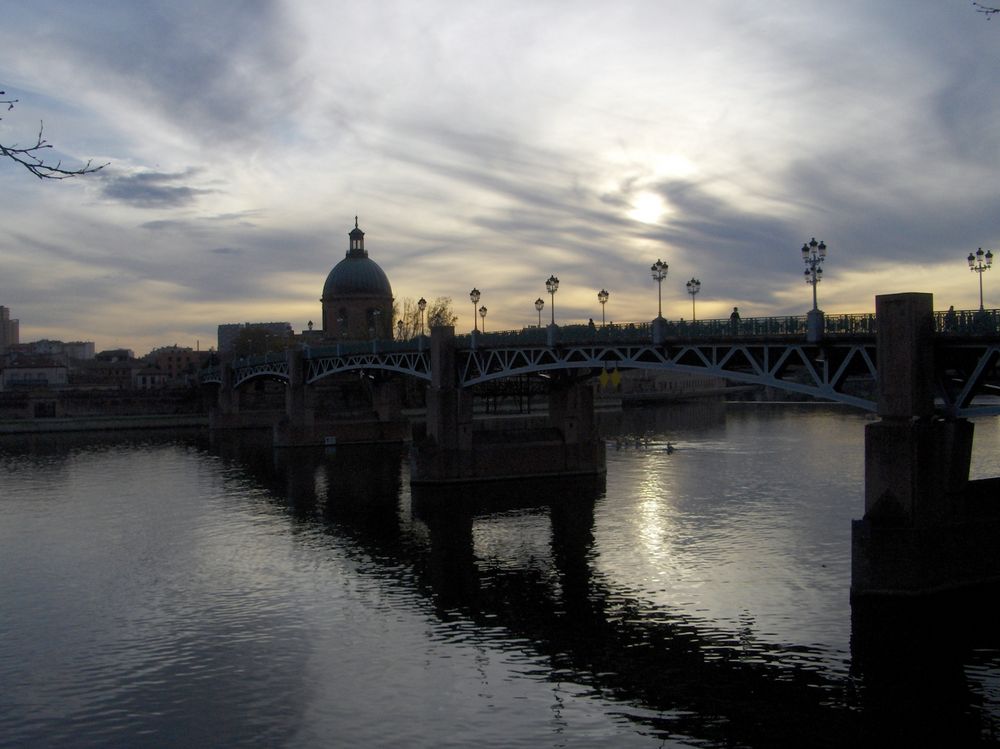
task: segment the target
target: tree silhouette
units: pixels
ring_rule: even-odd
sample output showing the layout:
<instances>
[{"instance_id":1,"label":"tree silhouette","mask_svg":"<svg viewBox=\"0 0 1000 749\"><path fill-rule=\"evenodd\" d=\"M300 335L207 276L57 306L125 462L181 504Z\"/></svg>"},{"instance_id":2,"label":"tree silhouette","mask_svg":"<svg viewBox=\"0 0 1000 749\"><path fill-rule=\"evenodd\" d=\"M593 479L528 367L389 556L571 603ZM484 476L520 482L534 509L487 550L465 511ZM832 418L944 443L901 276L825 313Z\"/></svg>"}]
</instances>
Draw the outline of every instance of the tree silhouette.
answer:
<instances>
[{"instance_id":1,"label":"tree silhouette","mask_svg":"<svg viewBox=\"0 0 1000 749\"><path fill-rule=\"evenodd\" d=\"M404 323L398 330L393 331L394 335L401 335L403 340L408 340L421 333L421 315L417 302L410 298L404 298L401 310L398 299L393 302L393 318ZM442 296L427 304L423 317L424 333L429 335L431 326L446 325L454 325L458 318L453 311L451 298Z\"/></svg>"},{"instance_id":2,"label":"tree silhouette","mask_svg":"<svg viewBox=\"0 0 1000 749\"><path fill-rule=\"evenodd\" d=\"M44 151L53 147L43 138L44 123L40 122L38 133L34 143L26 146L20 146L16 143L11 145L0 143L0 156L8 158L24 167L39 179L47 179L58 180L85 175L99 171L108 164L93 165L92 161L88 160L85 165L74 169L63 168L61 160L54 164L48 163L44 160ZM19 99L0 99L0 105L7 104L7 111L12 110ZM6 96L6 92L0 89L0 96Z\"/></svg>"}]
</instances>

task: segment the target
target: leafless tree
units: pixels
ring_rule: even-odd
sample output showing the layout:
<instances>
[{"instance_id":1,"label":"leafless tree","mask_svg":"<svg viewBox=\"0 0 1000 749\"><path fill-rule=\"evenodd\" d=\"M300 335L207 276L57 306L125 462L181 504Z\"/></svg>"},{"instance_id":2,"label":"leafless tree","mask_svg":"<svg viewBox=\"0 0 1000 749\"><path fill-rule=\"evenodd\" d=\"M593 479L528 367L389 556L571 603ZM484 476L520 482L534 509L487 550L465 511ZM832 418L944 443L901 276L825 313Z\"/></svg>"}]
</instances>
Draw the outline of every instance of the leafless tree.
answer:
<instances>
[{"instance_id":1,"label":"leafless tree","mask_svg":"<svg viewBox=\"0 0 1000 749\"><path fill-rule=\"evenodd\" d=\"M24 167L39 179L47 179L58 180L85 175L96 172L104 168L107 164L94 165L89 159L84 166L73 169L63 168L62 162L58 160L55 164L47 163L44 159L44 151L53 147L43 137L44 125L41 121L35 143L24 146L16 144L7 145L0 142L0 156L8 158ZM7 111L12 110L19 99L0 99L0 105L7 104ZM6 91L0 91L0 96L6 96Z\"/></svg>"},{"instance_id":2,"label":"leafless tree","mask_svg":"<svg viewBox=\"0 0 1000 749\"><path fill-rule=\"evenodd\" d=\"M399 331L393 331L397 335L401 332L403 340L408 340L421 333L421 313L417 303L411 298L404 298L401 311L399 301L394 301L394 319L404 323ZM450 297L439 297L427 304L423 317L424 333L429 334L431 327L441 325L454 325L457 319L452 309L452 301Z\"/></svg>"}]
</instances>

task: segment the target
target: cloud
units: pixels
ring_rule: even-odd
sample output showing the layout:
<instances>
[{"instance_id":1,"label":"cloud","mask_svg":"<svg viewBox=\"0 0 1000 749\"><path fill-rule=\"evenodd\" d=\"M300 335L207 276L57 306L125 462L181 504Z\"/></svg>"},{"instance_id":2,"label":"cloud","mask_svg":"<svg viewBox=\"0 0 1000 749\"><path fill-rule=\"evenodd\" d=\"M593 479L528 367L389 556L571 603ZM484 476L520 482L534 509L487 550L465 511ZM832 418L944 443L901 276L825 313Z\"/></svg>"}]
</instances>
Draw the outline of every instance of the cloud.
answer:
<instances>
[{"instance_id":1,"label":"cloud","mask_svg":"<svg viewBox=\"0 0 1000 749\"><path fill-rule=\"evenodd\" d=\"M280 2L276 0L102 2L100 15L87 3L39 0L11 6L0 29L0 88L19 91L18 120L0 120L0 143L19 126L45 119L46 132L63 151L113 162L100 176L57 186L37 184L1 167L0 303L16 308L26 337L34 320L68 327L65 338L119 337L114 327L126 318L151 349L165 325L161 310L175 308L192 337L206 338L220 320L316 316L323 277L346 251L346 234L358 213L373 257L387 271L397 297L464 297L474 284L488 296L491 326L513 327L536 318L532 304L552 272L563 280L556 302L561 314L585 319L598 313L596 289L609 288L612 319L649 319L657 297L647 269L658 256L671 265L663 302L690 311L683 282L694 275L704 283L697 307L797 313L808 300L797 249L814 234L831 247L821 294L826 305L871 298L900 277L959 300L971 284L962 257L979 246L996 248L1000 235L999 134L989 127L1000 114L1000 29L965 7L925 0L899 8L863 2L776 4L759 0L689 4L634 0L610 8L597 2L514 4ZM78 308L97 310L81 327Z\"/></svg>"},{"instance_id":2,"label":"cloud","mask_svg":"<svg viewBox=\"0 0 1000 749\"><path fill-rule=\"evenodd\" d=\"M200 196L208 195L216 191L192 187L177 183L188 179L196 174L196 170L190 170L184 173L163 173L148 171L124 175L116 175L105 177L101 185L101 195L108 200L142 208L168 209L188 206L196 202Z\"/></svg>"}]
</instances>

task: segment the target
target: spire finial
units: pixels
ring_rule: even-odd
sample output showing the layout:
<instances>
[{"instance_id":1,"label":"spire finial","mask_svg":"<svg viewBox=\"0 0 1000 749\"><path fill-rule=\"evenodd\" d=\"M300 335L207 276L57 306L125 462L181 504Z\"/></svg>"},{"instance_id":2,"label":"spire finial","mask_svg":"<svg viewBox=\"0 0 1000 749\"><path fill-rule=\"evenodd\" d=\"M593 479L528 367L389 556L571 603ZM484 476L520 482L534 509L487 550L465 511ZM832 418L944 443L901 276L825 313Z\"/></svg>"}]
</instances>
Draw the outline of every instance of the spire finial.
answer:
<instances>
[{"instance_id":1,"label":"spire finial","mask_svg":"<svg viewBox=\"0 0 1000 749\"><path fill-rule=\"evenodd\" d=\"M356 214L355 219L355 228L358 228L358 217Z\"/></svg>"}]
</instances>

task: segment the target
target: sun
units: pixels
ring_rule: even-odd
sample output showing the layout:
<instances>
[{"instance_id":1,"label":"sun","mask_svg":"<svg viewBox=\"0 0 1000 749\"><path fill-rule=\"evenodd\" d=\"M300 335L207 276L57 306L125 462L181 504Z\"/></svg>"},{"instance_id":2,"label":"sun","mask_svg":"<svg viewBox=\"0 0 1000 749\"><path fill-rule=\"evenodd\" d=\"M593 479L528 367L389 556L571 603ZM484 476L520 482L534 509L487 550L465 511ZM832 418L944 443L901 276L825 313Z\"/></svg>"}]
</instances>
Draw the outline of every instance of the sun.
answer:
<instances>
[{"instance_id":1,"label":"sun","mask_svg":"<svg viewBox=\"0 0 1000 749\"><path fill-rule=\"evenodd\" d=\"M632 204L632 208L627 215L631 218L642 223L649 224L653 224L658 223L665 211L665 204L660 196L651 192L642 192L636 196Z\"/></svg>"}]
</instances>

